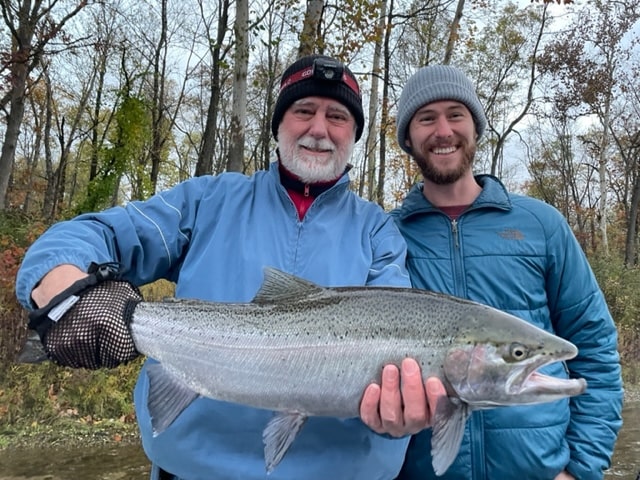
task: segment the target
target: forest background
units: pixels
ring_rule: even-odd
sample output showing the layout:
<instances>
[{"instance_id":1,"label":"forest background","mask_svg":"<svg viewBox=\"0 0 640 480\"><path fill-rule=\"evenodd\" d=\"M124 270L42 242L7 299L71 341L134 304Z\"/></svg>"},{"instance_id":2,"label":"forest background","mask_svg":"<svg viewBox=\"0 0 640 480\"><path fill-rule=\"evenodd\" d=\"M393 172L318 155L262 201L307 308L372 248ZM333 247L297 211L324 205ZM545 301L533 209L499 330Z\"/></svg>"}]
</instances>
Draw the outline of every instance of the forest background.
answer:
<instances>
[{"instance_id":1,"label":"forest background","mask_svg":"<svg viewBox=\"0 0 640 480\"><path fill-rule=\"evenodd\" d=\"M300 55L315 52L335 56L347 62L362 86L367 125L353 157L352 181L356 193L389 209L397 205L419 176L413 162L396 144L394 119L396 102L406 79L423 64L445 63L460 66L474 81L488 116L488 128L480 143L474 170L499 176L510 189L537 197L558 208L569 221L597 276L619 330L619 346L627 384L640 380L640 269L638 265L638 212L640 197L640 8L636 0L553 1L505 0L271 0L134 0L93 1L49 0L0 0L0 133L3 140L0 161L0 432L0 444L16 432L39 436L64 422L80 428L116 422L118 430L134 423L131 393L139 361L112 371L73 371L50 364L19 365L14 362L26 335L26 313L15 300L14 277L26 248L53 222L79 214L148 197L189 177L231 171L250 173L267 167L275 153L269 125L282 71ZM159 282L143 288L147 300L171 294L171 284Z\"/></svg>"}]
</instances>

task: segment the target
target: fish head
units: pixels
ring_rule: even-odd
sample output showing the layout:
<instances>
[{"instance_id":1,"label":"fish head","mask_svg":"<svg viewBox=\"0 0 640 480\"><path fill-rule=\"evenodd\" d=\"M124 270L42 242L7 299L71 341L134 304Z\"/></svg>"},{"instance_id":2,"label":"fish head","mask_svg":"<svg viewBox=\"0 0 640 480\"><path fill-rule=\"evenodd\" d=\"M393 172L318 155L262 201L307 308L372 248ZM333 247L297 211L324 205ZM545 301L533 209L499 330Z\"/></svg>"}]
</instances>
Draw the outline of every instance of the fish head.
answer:
<instances>
[{"instance_id":1,"label":"fish head","mask_svg":"<svg viewBox=\"0 0 640 480\"><path fill-rule=\"evenodd\" d=\"M455 341L446 353L443 368L449 386L461 400L475 409L490 408L498 406L543 403L583 393L586 388L586 380L558 378L540 373L539 369L549 364L574 358L578 353L577 347L568 341L504 312L490 311L491 316L498 314L498 320L471 322L476 324Z\"/></svg>"}]
</instances>

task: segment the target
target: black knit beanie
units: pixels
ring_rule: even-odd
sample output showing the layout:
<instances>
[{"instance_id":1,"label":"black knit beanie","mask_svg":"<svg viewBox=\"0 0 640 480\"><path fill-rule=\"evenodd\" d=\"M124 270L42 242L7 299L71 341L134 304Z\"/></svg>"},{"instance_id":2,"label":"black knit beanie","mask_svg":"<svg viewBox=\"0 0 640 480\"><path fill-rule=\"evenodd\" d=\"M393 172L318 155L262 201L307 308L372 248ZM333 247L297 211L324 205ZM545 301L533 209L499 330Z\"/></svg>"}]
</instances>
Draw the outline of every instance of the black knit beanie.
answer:
<instances>
[{"instance_id":1,"label":"black knit beanie","mask_svg":"<svg viewBox=\"0 0 640 480\"><path fill-rule=\"evenodd\" d=\"M357 125L355 139L359 140L362 134L364 126L364 118L361 95L358 83L353 74L346 66L334 58L317 54L300 58L286 69L282 77L279 94L276 103L271 124L273 137L277 139L278 128L287 109L296 101L304 97L315 96L333 98L346 106L354 117ZM337 70L343 70L342 78L331 78L331 73Z\"/></svg>"}]
</instances>

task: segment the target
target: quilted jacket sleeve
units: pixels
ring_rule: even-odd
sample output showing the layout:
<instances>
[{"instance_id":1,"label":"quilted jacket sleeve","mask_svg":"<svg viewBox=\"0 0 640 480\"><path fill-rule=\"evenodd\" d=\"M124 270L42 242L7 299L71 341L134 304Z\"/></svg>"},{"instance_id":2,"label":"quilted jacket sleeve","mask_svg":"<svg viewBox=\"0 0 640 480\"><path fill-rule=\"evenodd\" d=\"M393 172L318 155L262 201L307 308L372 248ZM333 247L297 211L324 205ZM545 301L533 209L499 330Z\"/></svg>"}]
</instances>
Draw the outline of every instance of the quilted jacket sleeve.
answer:
<instances>
[{"instance_id":1,"label":"quilted jacket sleeve","mask_svg":"<svg viewBox=\"0 0 640 480\"><path fill-rule=\"evenodd\" d=\"M567 363L571 377L582 377L587 381L588 387L585 393L570 400L571 418L567 434L567 439L571 452L571 460L565 469L579 479L602 479L604 470L608 468L622 420L621 414L623 398L621 372L617 347L617 330L600 289L584 253L564 219L556 217L555 226L547 243L548 249L547 294L549 298L550 313L556 333L574 343L579 349L578 356Z\"/></svg>"}]
</instances>

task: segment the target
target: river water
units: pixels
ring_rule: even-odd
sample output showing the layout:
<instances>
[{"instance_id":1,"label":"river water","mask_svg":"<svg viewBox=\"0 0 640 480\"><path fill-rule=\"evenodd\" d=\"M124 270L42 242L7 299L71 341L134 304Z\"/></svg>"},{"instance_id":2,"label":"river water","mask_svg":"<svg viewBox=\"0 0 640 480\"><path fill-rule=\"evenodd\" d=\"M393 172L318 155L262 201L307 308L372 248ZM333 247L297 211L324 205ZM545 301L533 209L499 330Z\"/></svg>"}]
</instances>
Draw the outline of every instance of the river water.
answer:
<instances>
[{"instance_id":1,"label":"river water","mask_svg":"<svg viewBox=\"0 0 640 480\"><path fill-rule=\"evenodd\" d=\"M0 480L149 480L149 465L140 447L136 444L128 444L75 449L57 448L6 450L0 452ZM616 447L612 467L605 476L605 480L635 480L640 473L640 402L634 402L626 405L623 411L624 423ZM518 477L514 471L514 478Z\"/></svg>"}]
</instances>

